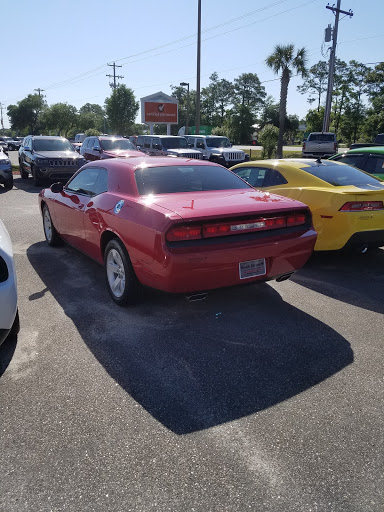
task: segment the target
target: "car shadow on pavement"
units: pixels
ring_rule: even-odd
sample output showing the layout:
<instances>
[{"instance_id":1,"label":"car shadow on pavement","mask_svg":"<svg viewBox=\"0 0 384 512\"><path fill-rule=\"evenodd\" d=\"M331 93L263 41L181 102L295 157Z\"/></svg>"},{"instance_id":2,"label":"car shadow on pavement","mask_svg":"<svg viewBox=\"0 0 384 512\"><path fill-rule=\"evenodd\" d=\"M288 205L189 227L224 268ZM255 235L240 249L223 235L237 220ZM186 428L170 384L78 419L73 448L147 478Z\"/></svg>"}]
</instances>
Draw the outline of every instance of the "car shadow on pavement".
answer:
<instances>
[{"instance_id":1,"label":"car shadow on pavement","mask_svg":"<svg viewBox=\"0 0 384 512\"><path fill-rule=\"evenodd\" d=\"M303 268L290 279L295 283L332 298L361 308L380 313L384 313L384 249L370 249L365 255L351 252L337 252L315 253Z\"/></svg>"},{"instance_id":2,"label":"car shadow on pavement","mask_svg":"<svg viewBox=\"0 0 384 512\"><path fill-rule=\"evenodd\" d=\"M47 182L41 186L35 186L31 177L25 180L23 179L18 175L14 175L14 188L16 188L24 191L28 193L32 193L37 195L40 191L41 189L49 187L52 183Z\"/></svg>"},{"instance_id":3,"label":"car shadow on pavement","mask_svg":"<svg viewBox=\"0 0 384 512\"><path fill-rule=\"evenodd\" d=\"M268 284L222 290L209 294L206 301L190 303L182 296L170 295L152 290L146 291L142 303L133 307L119 308L110 300L104 281L104 273L102 268L70 247L50 248L42 241L29 247L27 254L30 262L44 284L76 326L82 338L99 362L115 381L155 418L170 430L181 435L201 430L258 412L290 398L327 379L353 362L353 352L348 342L335 331L320 321L283 301L280 295ZM29 300L39 300L35 292Z\"/></svg>"},{"instance_id":4,"label":"car shadow on pavement","mask_svg":"<svg viewBox=\"0 0 384 512\"><path fill-rule=\"evenodd\" d=\"M0 377L2 376L11 361L17 346L17 335L9 336L0 346Z\"/></svg>"}]
</instances>

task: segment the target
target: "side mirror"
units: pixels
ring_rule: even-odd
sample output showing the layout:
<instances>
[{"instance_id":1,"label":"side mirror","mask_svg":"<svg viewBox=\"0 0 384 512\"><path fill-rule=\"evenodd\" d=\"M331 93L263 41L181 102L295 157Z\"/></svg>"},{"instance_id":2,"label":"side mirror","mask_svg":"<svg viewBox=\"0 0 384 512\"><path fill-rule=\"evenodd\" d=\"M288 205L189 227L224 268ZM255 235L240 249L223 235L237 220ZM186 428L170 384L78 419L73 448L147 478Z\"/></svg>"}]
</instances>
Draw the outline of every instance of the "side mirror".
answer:
<instances>
[{"instance_id":1,"label":"side mirror","mask_svg":"<svg viewBox=\"0 0 384 512\"><path fill-rule=\"evenodd\" d=\"M102 150L98 147L95 146L91 149L94 151L96 151L100 153L101 151Z\"/></svg>"},{"instance_id":2,"label":"side mirror","mask_svg":"<svg viewBox=\"0 0 384 512\"><path fill-rule=\"evenodd\" d=\"M160 150L162 149L162 146L159 144L155 144L154 146L153 144L153 149Z\"/></svg>"},{"instance_id":3,"label":"side mirror","mask_svg":"<svg viewBox=\"0 0 384 512\"><path fill-rule=\"evenodd\" d=\"M62 192L64 187L63 183L59 182L55 183L53 183L50 188L50 190L54 193L58 193Z\"/></svg>"},{"instance_id":4,"label":"side mirror","mask_svg":"<svg viewBox=\"0 0 384 512\"><path fill-rule=\"evenodd\" d=\"M29 152L31 152L31 148L30 148L26 146L24 147L24 151Z\"/></svg>"}]
</instances>

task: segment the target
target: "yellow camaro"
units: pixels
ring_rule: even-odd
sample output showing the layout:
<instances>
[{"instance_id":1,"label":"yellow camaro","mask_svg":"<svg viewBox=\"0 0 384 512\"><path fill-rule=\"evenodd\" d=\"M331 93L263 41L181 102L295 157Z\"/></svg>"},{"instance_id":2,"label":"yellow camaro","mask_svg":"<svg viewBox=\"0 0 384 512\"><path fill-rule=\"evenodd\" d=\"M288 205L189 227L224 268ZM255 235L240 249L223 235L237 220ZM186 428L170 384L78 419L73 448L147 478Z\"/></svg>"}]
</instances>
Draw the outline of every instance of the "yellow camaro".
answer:
<instances>
[{"instance_id":1,"label":"yellow camaro","mask_svg":"<svg viewBox=\"0 0 384 512\"><path fill-rule=\"evenodd\" d=\"M346 164L328 160L296 159L282 159L280 160L263 160L246 162L235 166L230 169L255 188L271 192L301 201L309 206L312 212L314 226L318 234L315 251L338 250L346 247L355 247L364 252L370 247L384 246L384 181Z\"/></svg>"}]
</instances>

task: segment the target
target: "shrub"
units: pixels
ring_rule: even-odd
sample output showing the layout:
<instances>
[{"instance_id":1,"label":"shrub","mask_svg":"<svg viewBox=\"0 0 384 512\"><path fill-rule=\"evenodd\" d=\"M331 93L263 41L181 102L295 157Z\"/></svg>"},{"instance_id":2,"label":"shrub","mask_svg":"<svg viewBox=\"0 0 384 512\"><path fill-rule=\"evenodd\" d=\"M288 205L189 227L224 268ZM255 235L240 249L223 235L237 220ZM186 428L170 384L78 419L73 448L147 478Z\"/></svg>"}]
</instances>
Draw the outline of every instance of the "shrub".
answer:
<instances>
[{"instance_id":1,"label":"shrub","mask_svg":"<svg viewBox=\"0 0 384 512\"><path fill-rule=\"evenodd\" d=\"M258 139L263 148L262 154L262 158L271 158L276 149L277 145L279 130L277 127L271 124L266 124L258 134Z\"/></svg>"}]
</instances>

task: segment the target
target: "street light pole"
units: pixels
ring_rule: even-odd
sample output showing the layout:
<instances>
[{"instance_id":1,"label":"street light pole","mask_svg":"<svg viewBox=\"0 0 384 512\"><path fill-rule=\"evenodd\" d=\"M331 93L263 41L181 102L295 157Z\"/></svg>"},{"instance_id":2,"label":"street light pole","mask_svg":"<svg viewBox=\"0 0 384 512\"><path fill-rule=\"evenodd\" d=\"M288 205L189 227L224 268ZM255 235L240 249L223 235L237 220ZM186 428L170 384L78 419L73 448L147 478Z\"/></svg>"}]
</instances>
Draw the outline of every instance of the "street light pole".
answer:
<instances>
[{"instance_id":1,"label":"street light pole","mask_svg":"<svg viewBox=\"0 0 384 512\"><path fill-rule=\"evenodd\" d=\"M197 71L196 94L196 122L195 120L196 127L195 134L199 136L200 130L200 72L201 50L201 0L198 0L198 26L197 49Z\"/></svg>"},{"instance_id":2,"label":"street light pole","mask_svg":"<svg viewBox=\"0 0 384 512\"><path fill-rule=\"evenodd\" d=\"M187 86L187 105L186 122L185 135L188 135L189 121L189 83L183 82L182 83L181 81L180 86Z\"/></svg>"}]
</instances>

